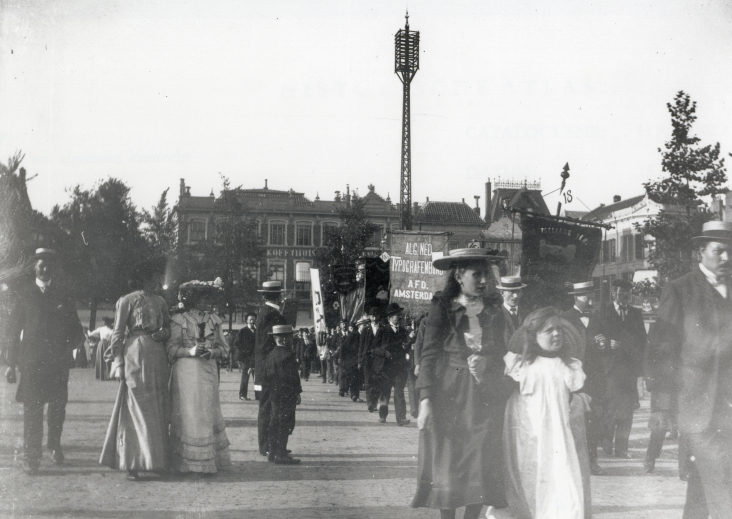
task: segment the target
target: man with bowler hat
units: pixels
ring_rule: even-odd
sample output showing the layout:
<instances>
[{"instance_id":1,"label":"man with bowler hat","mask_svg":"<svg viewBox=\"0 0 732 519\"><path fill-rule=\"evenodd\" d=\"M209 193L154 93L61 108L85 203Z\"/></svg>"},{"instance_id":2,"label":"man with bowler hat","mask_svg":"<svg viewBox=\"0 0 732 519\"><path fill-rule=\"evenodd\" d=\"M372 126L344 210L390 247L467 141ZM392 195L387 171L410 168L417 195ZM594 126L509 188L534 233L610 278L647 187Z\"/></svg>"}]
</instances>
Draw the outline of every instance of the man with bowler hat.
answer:
<instances>
[{"instance_id":1,"label":"man with bowler hat","mask_svg":"<svg viewBox=\"0 0 732 519\"><path fill-rule=\"evenodd\" d=\"M647 338L642 314L640 310L629 305L632 294L632 284L627 280L617 279L611 282L613 303L604 306L601 311L601 317L605 324L609 343L607 355L602 357L602 371L605 381L605 405L603 449L607 456L629 459L628 445L634 411L639 408L639 400L637 382L642 373L643 357Z\"/></svg>"},{"instance_id":2,"label":"man with bowler hat","mask_svg":"<svg viewBox=\"0 0 732 519\"><path fill-rule=\"evenodd\" d=\"M391 303L387 306L386 313L388 324L381 329L374 339L373 362L371 378L378 395L379 421L384 424L388 415L388 405L391 394L392 386L394 391L394 403L397 425L402 426L411 423L407 416L404 390L406 385L408 364L406 356L409 345L409 337L405 328L400 325L402 308L396 303Z\"/></svg>"},{"instance_id":3,"label":"man with bowler hat","mask_svg":"<svg viewBox=\"0 0 732 519\"><path fill-rule=\"evenodd\" d=\"M502 276L497 287L501 294L503 300L502 311L504 319L504 341L507 346L511 338L515 332L520 326L525 316L523 311L519 307L519 302L521 297L522 291L527 285L523 284L520 276Z\"/></svg>"},{"instance_id":4,"label":"man with bowler hat","mask_svg":"<svg viewBox=\"0 0 732 519\"><path fill-rule=\"evenodd\" d=\"M234 349L236 350L237 360L241 369L241 377L239 393L239 399L247 401L251 400L247 397L248 389L248 383L250 375L253 370L256 341L256 324L257 315L253 313L248 313L245 318L246 325L238 331L234 341Z\"/></svg>"},{"instance_id":5,"label":"man with bowler hat","mask_svg":"<svg viewBox=\"0 0 732 519\"><path fill-rule=\"evenodd\" d=\"M712 221L704 224L700 235L693 240L701 262L690 272L664 286L659 305L657 321L651 330L646 363L646 372L652 397L651 422L669 422L672 410L677 406L679 433L687 438L690 455L689 475L683 519L729 518L732 511L732 355L732 287L729 276L732 271L732 222Z\"/></svg>"},{"instance_id":6,"label":"man with bowler hat","mask_svg":"<svg viewBox=\"0 0 732 519\"><path fill-rule=\"evenodd\" d=\"M20 369L21 377L16 396L16 400L24 404L24 449L23 470L30 475L38 473L42 452L44 404L48 404L47 419L47 445L55 465L61 465L65 459L60 445L68 393L69 370L75 363L71 352L83 343L84 335L75 306L62 292L54 276L57 253L51 249L39 248L33 257L34 262L35 280L20 286L18 304L10 348L6 376L9 383L16 383L16 364Z\"/></svg>"},{"instance_id":7,"label":"man with bowler hat","mask_svg":"<svg viewBox=\"0 0 732 519\"><path fill-rule=\"evenodd\" d=\"M266 456L270 451L270 444L269 431L272 413L271 393L265 382L265 360L275 346L275 342L271 333L273 326L286 324L279 305L282 289L281 281L264 281L262 288L257 291L262 294L265 300L259 309L255 326L256 339L254 357L255 380L254 384L255 394L259 402L258 423L258 441L260 454Z\"/></svg>"},{"instance_id":8,"label":"man with bowler hat","mask_svg":"<svg viewBox=\"0 0 732 519\"><path fill-rule=\"evenodd\" d=\"M597 448L604 435L603 420L605 405L605 394L604 381L601 371L601 364L602 358L609 349L609 342L606 337L604 324L601 318L592 311L594 303L594 297L596 289L592 281L573 283L573 291L569 292L574 298L574 306L562 315L573 325L583 338L584 351L580 359L583 363L583 369L586 375L585 383L581 392L591 397L590 410L585 415L587 444L589 455L590 470L593 475L603 475L604 471L597 462Z\"/></svg>"}]
</instances>

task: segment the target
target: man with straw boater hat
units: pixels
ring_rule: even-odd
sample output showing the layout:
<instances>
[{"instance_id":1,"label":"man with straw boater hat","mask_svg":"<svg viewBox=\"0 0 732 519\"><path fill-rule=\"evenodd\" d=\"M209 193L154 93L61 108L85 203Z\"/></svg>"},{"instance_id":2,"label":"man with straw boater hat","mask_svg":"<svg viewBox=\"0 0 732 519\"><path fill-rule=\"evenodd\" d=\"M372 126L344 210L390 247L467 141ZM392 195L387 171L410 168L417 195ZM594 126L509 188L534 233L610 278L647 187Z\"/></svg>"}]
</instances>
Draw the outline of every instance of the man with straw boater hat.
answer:
<instances>
[{"instance_id":1,"label":"man with straw boater hat","mask_svg":"<svg viewBox=\"0 0 732 519\"><path fill-rule=\"evenodd\" d=\"M652 399L651 425L668 422L673 411L677 406L679 433L686 436L690 452L689 474L684 519L710 518L717 519L728 518L732 512L732 368L732 286L729 281L732 270L732 222L712 221L704 224L700 235L692 239L701 261L689 273L665 284L658 309L658 318L650 333L645 366Z\"/></svg>"},{"instance_id":2,"label":"man with straw boater hat","mask_svg":"<svg viewBox=\"0 0 732 519\"><path fill-rule=\"evenodd\" d=\"M255 379L254 383L255 395L259 403L258 424L258 441L260 454L266 457L270 452L270 446L269 429L272 416L271 394L269 389L264 382L265 370L265 360L275 346L275 341L270 333L273 326L286 324L279 305L282 292L282 281L265 281L259 291L265 300L259 309L255 325L256 333L254 368Z\"/></svg>"},{"instance_id":3,"label":"man with straw boater hat","mask_svg":"<svg viewBox=\"0 0 732 519\"><path fill-rule=\"evenodd\" d=\"M502 311L504 317L505 325L504 331L505 343L508 344L515 331L519 328L525 316L519 307L519 303L523 289L528 285L523 283L520 276L502 276L497 287L501 294L503 300Z\"/></svg>"},{"instance_id":4,"label":"man with straw boater hat","mask_svg":"<svg viewBox=\"0 0 732 519\"><path fill-rule=\"evenodd\" d=\"M604 434L603 420L605 392L603 382L603 377L600 371L601 357L607 353L609 342L606 337L604 322L593 310L596 289L592 281L573 283L573 290L568 293L574 296L574 306L562 315L573 325L584 339L583 344L585 348L580 359L583 363L583 369L586 375L585 384L581 392L587 394L591 399L590 410L585 414L586 424L586 436L590 469L592 475L603 475L604 471L597 462L597 447L601 444Z\"/></svg>"},{"instance_id":5,"label":"man with straw boater hat","mask_svg":"<svg viewBox=\"0 0 732 519\"><path fill-rule=\"evenodd\" d=\"M390 303L386 309L387 325L382 328L374 338L373 361L371 376L373 386L378 398L379 421L384 424L388 415L388 406L393 390L394 404L397 426L409 425L410 421L407 417L406 402L404 391L406 386L408 365L407 358L407 353L410 343L409 336L406 330L401 324L401 313L404 309L396 303Z\"/></svg>"},{"instance_id":6,"label":"man with straw boater hat","mask_svg":"<svg viewBox=\"0 0 732 519\"><path fill-rule=\"evenodd\" d=\"M264 384L270 393L271 406L272 410L269 428L269 450L268 461L278 464L290 465L299 464L300 460L289 456L287 446L289 435L293 432L295 425L296 406L301 403L300 394L302 390L296 357L292 347L292 335L299 332L288 325L274 325L268 334L275 342L275 346L267 356L264 365Z\"/></svg>"},{"instance_id":7,"label":"man with straw boater hat","mask_svg":"<svg viewBox=\"0 0 732 519\"><path fill-rule=\"evenodd\" d=\"M84 342L83 330L74 304L62 292L54 276L57 254L53 249L38 248L33 256L35 280L20 287L8 360L6 378L11 384L16 381L16 364L20 367L21 377L16 396L16 400L24 404L24 447L23 470L30 475L38 473L42 452L44 406L48 403L47 420L48 427L47 444L54 464L61 465L65 459L60 445L68 393L69 370L75 363L71 352Z\"/></svg>"}]
</instances>

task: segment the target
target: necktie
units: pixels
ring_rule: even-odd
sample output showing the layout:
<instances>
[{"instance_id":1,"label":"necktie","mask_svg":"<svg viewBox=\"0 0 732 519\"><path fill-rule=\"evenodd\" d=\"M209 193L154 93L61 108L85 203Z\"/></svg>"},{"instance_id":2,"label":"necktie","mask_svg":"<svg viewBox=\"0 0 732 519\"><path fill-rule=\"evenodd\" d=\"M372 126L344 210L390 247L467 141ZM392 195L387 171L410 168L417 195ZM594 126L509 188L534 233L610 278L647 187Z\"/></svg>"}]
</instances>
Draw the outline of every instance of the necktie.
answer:
<instances>
[{"instance_id":1,"label":"necktie","mask_svg":"<svg viewBox=\"0 0 732 519\"><path fill-rule=\"evenodd\" d=\"M627 315L627 306L623 305L620 305L619 308L619 314L621 318L622 321L624 321Z\"/></svg>"}]
</instances>

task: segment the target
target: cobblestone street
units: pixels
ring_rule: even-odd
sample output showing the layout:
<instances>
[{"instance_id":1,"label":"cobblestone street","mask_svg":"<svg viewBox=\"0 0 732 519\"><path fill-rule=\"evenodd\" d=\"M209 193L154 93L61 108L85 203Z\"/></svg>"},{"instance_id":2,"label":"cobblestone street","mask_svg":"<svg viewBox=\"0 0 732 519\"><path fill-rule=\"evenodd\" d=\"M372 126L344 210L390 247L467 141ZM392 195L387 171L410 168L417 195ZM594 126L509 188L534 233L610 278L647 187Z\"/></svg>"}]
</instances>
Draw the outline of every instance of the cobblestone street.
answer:
<instances>
[{"instance_id":1,"label":"cobblestone street","mask_svg":"<svg viewBox=\"0 0 732 519\"><path fill-rule=\"evenodd\" d=\"M117 382L96 382L93 369L73 369L71 375L69 402L62 441L67 462L61 467L54 466L45 452L39 476L27 477L19 467L22 448L22 406L14 402L16 385L0 384L1 407L0 480L0 513L3 518L28 517L109 518L126 517L183 518L251 517L256 518L438 518L436 510L408 508L415 488L418 429L414 420L408 427L397 427L392 412L386 424L379 424L376 414L369 414L364 406L338 396L337 388L313 376L304 385L303 401L297 412L297 425L289 444L294 456L302 459L302 465L292 467L272 465L257 453L256 401L238 401L239 372L221 372L222 405L231 444L232 468L211 478L188 477L168 480L150 477L140 482L128 482L122 474L97 464L117 388ZM677 477L676 444L668 441L654 475L644 475L642 464L647 439L648 399L637 414L631 440L632 460L599 459L608 475L592 478L593 517L602 519L621 518L681 518L686 485Z\"/></svg>"}]
</instances>

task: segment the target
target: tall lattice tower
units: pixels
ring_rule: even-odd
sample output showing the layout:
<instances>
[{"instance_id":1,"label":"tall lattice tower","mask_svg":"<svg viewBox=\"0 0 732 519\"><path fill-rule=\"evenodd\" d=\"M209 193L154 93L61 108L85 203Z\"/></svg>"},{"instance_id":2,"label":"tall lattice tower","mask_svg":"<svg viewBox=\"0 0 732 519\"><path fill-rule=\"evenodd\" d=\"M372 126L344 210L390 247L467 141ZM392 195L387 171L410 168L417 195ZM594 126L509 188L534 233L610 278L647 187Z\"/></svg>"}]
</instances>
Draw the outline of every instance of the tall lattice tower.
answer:
<instances>
[{"instance_id":1,"label":"tall lattice tower","mask_svg":"<svg viewBox=\"0 0 732 519\"><path fill-rule=\"evenodd\" d=\"M405 28L398 31L395 36L395 72L403 84L403 109L400 186L400 220L401 228L405 230L411 230L412 226L411 201L411 140L410 117L410 85L419 67L419 31L409 31L408 16L407 10Z\"/></svg>"}]
</instances>

